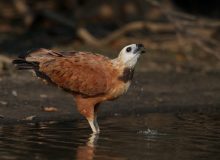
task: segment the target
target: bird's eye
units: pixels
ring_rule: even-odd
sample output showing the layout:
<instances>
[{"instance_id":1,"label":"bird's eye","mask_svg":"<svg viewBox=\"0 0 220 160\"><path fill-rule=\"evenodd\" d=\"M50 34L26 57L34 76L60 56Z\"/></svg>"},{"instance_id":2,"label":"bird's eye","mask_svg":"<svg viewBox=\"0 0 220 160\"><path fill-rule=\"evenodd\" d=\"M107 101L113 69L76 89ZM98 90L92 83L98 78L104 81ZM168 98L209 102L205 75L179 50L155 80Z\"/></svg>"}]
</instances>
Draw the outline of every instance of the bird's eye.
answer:
<instances>
[{"instance_id":1,"label":"bird's eye","mask_svg":"<svg viewBox=\"0 0 220 160\"><path fill-rule=\"evenodd\" d=\"M130 52L131 51L131 47L129 47L125 50L128 52Z\"/></svg>"}]
</instances>

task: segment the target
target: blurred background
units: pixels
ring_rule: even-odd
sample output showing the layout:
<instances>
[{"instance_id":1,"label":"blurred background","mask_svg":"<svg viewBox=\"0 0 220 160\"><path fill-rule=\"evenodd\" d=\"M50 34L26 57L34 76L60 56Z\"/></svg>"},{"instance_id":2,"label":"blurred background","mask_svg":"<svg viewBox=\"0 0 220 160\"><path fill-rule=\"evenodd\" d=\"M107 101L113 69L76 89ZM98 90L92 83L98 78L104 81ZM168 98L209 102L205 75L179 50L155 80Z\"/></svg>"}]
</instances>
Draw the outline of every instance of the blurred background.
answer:
<instances>
[{"instance_id":1,"label":"blurred background","mask_svg":"<svg viewBox=\"0 0 220 160\"><path fill-rule=\"evenodd\" d=\"M130 159L149 159L153 160L164 159L192 160L199 159L220 159L220 68L220 0L214 0L98 0L0 0L0 159L56 159L76 159L80 160L105 159L121 160ZM99 117L100 126L102 131L99 138L92 135L86 120L81 117L74 106L73 97L58 88L46 85L32 76L30 72L16 71L11 62L14 58L36 48L46 48L58 51L76 50L96 52L114 58L124 46L133 43L143 43L148 53L142 55L135 72L133 83L127 93L116 101L104 103L100 109Z\"/></svg>"},{"instance_id":2,"label":"blurred background","mask_svg":"<svg viewBox=\"0 0 220 160\"><path fill-rule=\"evenodd\" d=\"M104 0L93 0L91 1L81 0L1 0L0 5L0 55L1 69L8 68L4 66L8 61L6 57L25 53L29 50L37 48L46 48L58 50L81 50L92 51L114 57L117 55L121 48L130 43L143 43L147 49L148 55L143 57L140 66L140 70L149 71L163 71L188 72L197 71L201 72L218 71L220 67L219 61L220 57L220 1L214 0L157 0L119 0L106 1Z\"/></svg>"}]
</instances>

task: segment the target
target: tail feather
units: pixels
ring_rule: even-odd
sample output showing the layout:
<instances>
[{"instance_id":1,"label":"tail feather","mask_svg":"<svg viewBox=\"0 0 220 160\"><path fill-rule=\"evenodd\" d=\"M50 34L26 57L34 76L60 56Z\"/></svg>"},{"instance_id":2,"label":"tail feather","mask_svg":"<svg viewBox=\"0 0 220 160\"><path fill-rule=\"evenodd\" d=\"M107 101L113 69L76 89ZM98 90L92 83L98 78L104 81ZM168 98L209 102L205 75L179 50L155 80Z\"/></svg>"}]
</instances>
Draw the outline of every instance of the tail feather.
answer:
<instances>
[{"instance_id":1,"label":"tail feather","mask_svg":"<svg viewBox=\"0 0 220 160\"><path fill-rule=\"evenodd\" d=\"M25 59L29 62L32 61L37 62L48 61L55 58L56 57L62 57L63 55L57 52L54 52L54 51L42 48L35 50L28 53L24 58Z\"/></svg>"},{"instance_id":2,"label":"tail feather","mask_svg":"<svg viewBox=\"0 0 220 160\"><path fill-rule=\"evenodd\" d=\"M11 62L15 65L16 69L21 70L36 69L40 68L39 67L39 63L37 62L29 62L24 59L16 59Z\"/></svg>"},{"instance_id":3,"label":"tail feather","mask_svg":"<svg viewBox=\"0 0 220 160\"><path fill-rule=\"evenodd\" d=\"M28 52L26 55L19 56L18 59L16 59L11 63L15 64L16 68L20 70L27 69L34 69L35 71L39 69L39 64L43 62L49 61L55 58L56 57L62 57L63 55L61 53L55 52L54 51L42 48Z\"/></svg>"}]
</instances>

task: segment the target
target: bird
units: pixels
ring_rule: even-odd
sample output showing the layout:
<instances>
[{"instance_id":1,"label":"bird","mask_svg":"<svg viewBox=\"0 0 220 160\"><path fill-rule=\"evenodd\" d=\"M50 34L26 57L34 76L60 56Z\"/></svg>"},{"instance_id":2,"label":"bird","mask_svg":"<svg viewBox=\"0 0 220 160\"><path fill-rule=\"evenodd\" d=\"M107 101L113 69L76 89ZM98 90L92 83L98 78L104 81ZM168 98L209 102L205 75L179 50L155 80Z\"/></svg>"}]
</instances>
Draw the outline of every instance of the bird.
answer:
<instances>
[{"instance_id":1,"label":"bird","mask_svg":"<svg viewBox=\"0 0 220 160\"><path fill-rule=\"evenodd\" d=\"M97 114L99 106L102 102L114 100L126 93L131 83L133 77L135 66L141 54L146 52L143 44L131 44L124 47L116 58L111 59L103 55L85 51L57 51L41 48L29 52L24 56L20 56L12 62L18 70L33 70L37 77L60 88L61 88L73 95L76 105L76 107L80 114L87 119L93 133L99 133L100 131L97 121Z\"/></svg>"}]
</instances>

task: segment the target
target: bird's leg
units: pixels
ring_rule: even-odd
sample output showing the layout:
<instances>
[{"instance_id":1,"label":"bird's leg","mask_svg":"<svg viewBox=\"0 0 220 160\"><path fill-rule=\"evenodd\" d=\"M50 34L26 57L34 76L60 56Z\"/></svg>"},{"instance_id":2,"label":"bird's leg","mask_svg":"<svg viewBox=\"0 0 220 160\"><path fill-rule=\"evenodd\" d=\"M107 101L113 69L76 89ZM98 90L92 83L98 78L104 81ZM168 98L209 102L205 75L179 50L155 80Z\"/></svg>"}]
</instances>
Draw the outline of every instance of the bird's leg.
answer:
<instances>
[{"instance_id":1,"label":"bird's leg","mask_svg":"<svg viewBox=\"0 0 220 160\"><path fill-rule=\"evenodd\" d=\"M91 120L89 118L88 121L93 132L94 133L99 133L100 131L96 118L95 118Z\"/></svg>"},{"instance_id":2,"label":"bird's leg","mask_svg":"<svg viewBox=\"0 0 220 160\"><path fill-rule=\"evenodd\" d=\"M100 132L99 127L97 121L97 111L98 105L96 105L92 99L88 99L87 97L87 99L80 96L76 96L75 98L78 111L87 119L91 128L93 132L94 133L98 133Z\"/></svg>"},{"instance_id":3,"label":"bird's leg","mask_svg":"<svg viewBox=\"0 0 220 160\"><path fill-rule=\"evenodd\" d=\"M95 122L95 126L98 132L99 133L100 133L100 129L98 124L97 121L97 117L96 115L94 120Z\"/></svg>"},{"instance_id":4,"label":"bird's leg","mask_svg":"<svg viewBox=\"0 0 220 160\"><path fill-rule=\"evenodd\" d=\"M99 126L97 122L97 117L98 105L99 104L95 105L93 113L93 118L92 119L88 119L88 121L93 132L96 133L100 133L100 131Z\"/></svg>"}]
</instances>

